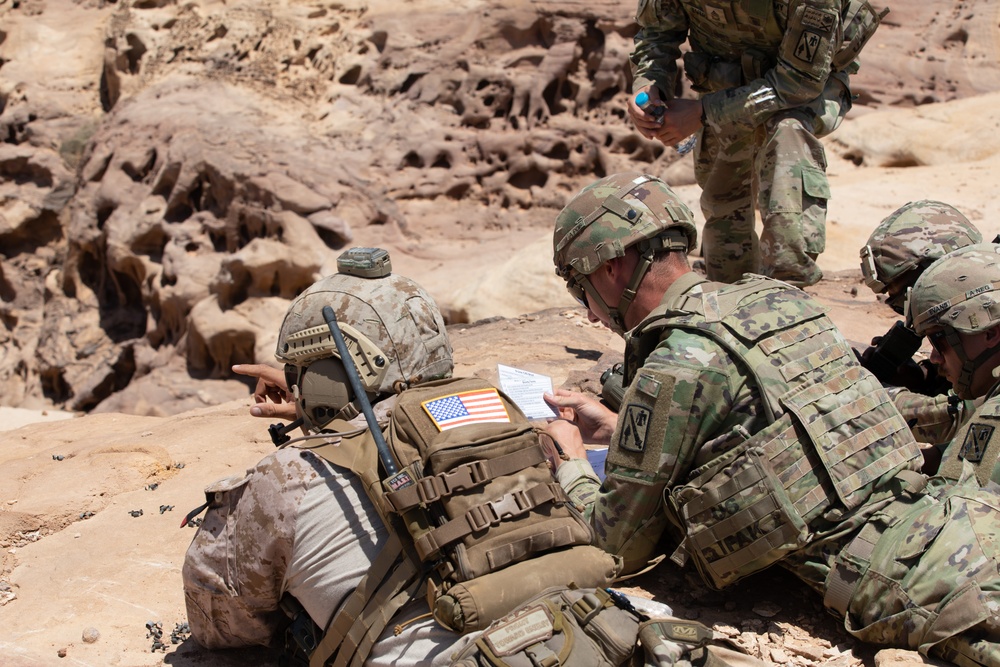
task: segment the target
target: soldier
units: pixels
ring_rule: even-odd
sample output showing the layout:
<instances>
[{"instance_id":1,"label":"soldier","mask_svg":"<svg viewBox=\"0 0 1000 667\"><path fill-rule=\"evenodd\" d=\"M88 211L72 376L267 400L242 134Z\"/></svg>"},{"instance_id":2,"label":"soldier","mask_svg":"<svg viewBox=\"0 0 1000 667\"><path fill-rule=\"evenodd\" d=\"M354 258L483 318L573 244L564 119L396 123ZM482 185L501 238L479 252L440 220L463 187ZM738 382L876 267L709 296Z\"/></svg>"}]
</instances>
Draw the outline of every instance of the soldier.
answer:
<instances>
[{"instance_id":1,"label":"soldier","mask_svg":"<svg viewBox=\"0 0 1000 667\"><path fill-rule=\"evenodd\" d=\"M910 202L894 211L877 226L860 252L862 273L866 284L876 295L885 295L885 301L898 315L903 316L908 289L913 286L921 273L937 259L956 249L982 242L982 237L978 229L957 209L940 201L922 200ZM911 390L931 396L947 392L951 384L938 377L936 367L926 360L914 361L910 356L919 348L920 338L907 329L911 336L903 338L904 334L893 336L893 330L875 341L862 353L862 363L885 383L895 386L905 386ZM879 348L880 341L884 343L885 350Z\"/></svg>"},{"instance_id":2,"label":"soldier","mask_svg":"<svg viewBox=\"0 0 1000 667\"><path fill-rule=\"evenodd\" d=\"M956 480L963 474L964 461L970 463L980 484L985 485L990 480L1000 483L1000 467L996 464L1000 453L1000 436L994 432L1000 421L1000 383L997 370L1000 364L1000 244L984 243L958 249L942 257L923 273L912 288L907 315L916 332L928 338L932 346L931 360L951 382L956 394L963 399L985 399L945 451L939 474Z\"/></svg>"},{"instance_id":3,"label":"soldier","mask_svg":"<svg viewBox=\"0 0 1000 667\"><path fill-rule=\"evenodd\" d=\"M556 270L590 316L626 337L623 408L616 415L591 397L561 390L547 398L561 413L547 428L566 456L553 457L560 483L593 524L600 545L624 558L626 572L639 570L652 558L669 525L680 539L673 563L693 562L708 585L719 589L777 562L823 594L826 607L845 617L845 629L859 639L932 653L960 663L1000 665L1000 576L997 571L1000 498L972 483L950 484L918 474L921 453L881 384L859 364L853 351L819 304L795 287L756 275L731 285L707 281L689 269L686 256L697 240L691 213L664 182L645 174L610 175L581 190L557 217L553 239ZM609 444L603 485L585 458L584 440Z\"/></svg>"},{"instance_id":4,"label":"soldier","mask_svg":"<svg viewBox=\"0 0 1000 667\"><path fill-rule=\"evenodd\" d=\"M885 295L885 302L902 317L908 292L922 272L937 259L955 249L981 242L981 234L964 215L952 206L938 201L922 200L907 203L882 220L861 250L861 267L866 285L877 295ZM975 408L973 401L963 401L951 391L951 382L939 375L936 366L927 359L915 360L912 355L920 348L922 338L898 320L885 335L873 339L871 345L861 353L861 363L888 387L896 405L919 441L936 447L924 449L927 473L936 471L943 447L948 444Z\"/></svg>"},{"instance_id":5,"label":"soldier","mask_svg":"<svg viewBox=\"0 0 1000 667\"><path fill-rule=\"evenodd\" d=\"M205 490L212 504L185 557L183 578L188 617L194 639L208 649L280 643L290 615L296 618L284 640L289 653L305 651L295 643L312 638L312 623L323 629L346 597L354 591L390 538L360 479L307 449L284 447L267 456L245 474L222 480ZM362 338L375 347L357 353L388 361L384 375L367 389L376 415L383 418L392 405L397 391L417 383L452 375L452 352L441 314L430 296L413 281L393 274L374 280L338 273L317 282L293 301L280 328L276 357L285 363L285 381L259 369L243 369L266 378L270 397L299 406L300 419L282 430L282 436L299 425L313 432L337 416L364 426L357 399L350 393L342 367L331 348L305 359L289 352L288 341L324 324L321 308L331 305L356 351ZM397 636L388 631L376 644L368 665L448 664L448 647L457 637L429 620L416 620ZM426 611L426 603L406 606L399 618L406 621ZM313 401L302 411L303 396Z\"/></svg>"},{"instance_id":6,"label":"soldier","mask_svg":"<svg viewBox=\"0 0 1000 667\"><path fill-rule=\"evenodd\" d=\"M352 249L338 259L338 273L318 281L292 302L280 328L276 352L284 372L255 365L241 366L238 371L259 378L252 414L291 417L287 405L294 405L295 422L270 427L273 440L282 447L244 474L222 480L207 488L208 502L185 519L210 508L186 555L182 579L193 638L208 648L269 645L284 637L284 665L445 665L468 642L467 656L501 641L507 651L544 655L550 651L535 632L525 634L522 616L503 618L544 588L548 607L567 622L609 624L614 633L578 647L577 657L630 654L639 641L641 616L624 597L606 590L620 569L620 561L592 544L593 530L573 508L548 467L539 432L500 391L477 378L452 378L452 353L442 317L434 302L416 283L390 273L387 253L379 249ZM691 651L697 648L647 633L642 642L647 650ZM547 638L570 629L543 613L530 624L549 623ZM663 630L692 624L664 619ZM288 435L300 425L306 434L292 441Z\"/></svg>"},{"instance_id":7,"label":"soldier","mask_svg":"<svg viewBox=\"0 0 1000 667\"><path fill-rule=\"evenodd\" d=\"M748 272L772 276L802 287L817 283L823 275L815 260L825 247L825 221L830 190L826 175L827 162L820 138L834 131L852 105L848 78L859 69L856 57L882 20L865 0L796 0L789 2L712 3L707 0L639 0L636 19L639 26L632 55L634 95L645 91L654 102L644 111L630 98L628 112L643 135L671 145L698 131L694 175L702 188L701 207L706 219L702 247L709 279L732 283ZM685 40L691 48L683 57L684 69L694 91L701 94L700 101L674 98L678 88L678 60ZM755 184L763 228L759 243L755 231ZM660 100L669 103L660 115Z\"/></svg>"}]
</instances>

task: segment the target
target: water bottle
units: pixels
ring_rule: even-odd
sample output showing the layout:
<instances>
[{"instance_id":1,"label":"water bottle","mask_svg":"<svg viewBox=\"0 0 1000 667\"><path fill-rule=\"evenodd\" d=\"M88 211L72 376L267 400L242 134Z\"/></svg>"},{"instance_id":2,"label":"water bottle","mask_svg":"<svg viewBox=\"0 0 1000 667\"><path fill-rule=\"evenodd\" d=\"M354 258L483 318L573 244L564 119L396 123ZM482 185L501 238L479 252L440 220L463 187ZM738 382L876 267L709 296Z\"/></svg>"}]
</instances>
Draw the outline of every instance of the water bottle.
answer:
<instances>
[{"instance_id":1,"label":"water bottle","mask_svg":"<svg viewBox=\"0 0 1000 667\"><path fill-rule=\"evenodd\" d=\"M666 111L666 107L662 105L652 105L650 98L647 92L644 91L637 94L635 98L636 105L642 110L658 119L662 117Z\"/></svg>"},{"instance_id":2,"label":"water bottle","mask_svg":"<svg viewBox=\"0 0 1000 667\"><path fill-rule=\"evenodd\" d=\"M662 105L653 105L647 92L643 91L635 95L635 103L642 110L660 120L666 111L666 106ZM682 156L690 152L695 146L697 139L697 134L693 134L688 137L674 146L677 153Z\"/></svg>"}]
</instances>

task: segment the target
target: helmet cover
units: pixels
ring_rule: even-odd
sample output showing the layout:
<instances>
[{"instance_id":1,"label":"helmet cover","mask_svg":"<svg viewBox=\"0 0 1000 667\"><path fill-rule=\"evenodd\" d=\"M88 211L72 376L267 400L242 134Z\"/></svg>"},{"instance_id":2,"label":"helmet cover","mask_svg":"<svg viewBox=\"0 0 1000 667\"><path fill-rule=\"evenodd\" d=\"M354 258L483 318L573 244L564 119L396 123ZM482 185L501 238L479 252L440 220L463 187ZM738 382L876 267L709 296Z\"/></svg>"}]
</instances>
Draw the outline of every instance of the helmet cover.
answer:
<instances>
[{"instance_id":1,"label":"helmet cover","mask_svg":"<svg viewBox=\"0 0 1000 667\"><path fill-rule=\"evenodd\" d=\"M605 177L587 186L571 199L557 217L553 237L554 263L558 274L568 281L571 270L587 276L608 260L623 256L627 247L643 242L658 242L662 248L689 251L696 246L697 232L692 212L663 180L637 172L626 172Z\"/></svg>"},{"instance_id":2,"label":"helmet cover","mask_svg":"<svg viewBox=\"0 0 1000 667\"><path fill-rule=\"evenodd\" d=\"M908 307L908 316L915 331L922 336L935 327L944 327L965 333L974 333L988 329L1000 322L1000 244L983 243L959 248L935 262L925 270L911 290Z\"/></svg>"},{"instance_id":3,"label":"helmet cover","mask_svg":"<svg viewBox=\"0 0 1000 667\"><path fill-rule=\"evenodd\" d=\"M414 384L451 375L453 369L452 350L441 313L432 298L412 280L395 274L372 278L337 273L318 280L293 300L280 327L275 355L277 360L297 368L288 381L296 380L297 387L325 406L322 414L332 418L353 396L334 341L322 312L324 306L331 306L363 386L370 398L398 392ZM303 409L312 424L320 427L330 419L320 419ZM337 363L319 362L336 358Z\"/></svg>"},{"instance_id":4,"label":"helmet cover","mask_svg":"<svg viewBox=\"0 0 1000 667\"><path fill-rule=\"evenodd\" d=\"M884 293L893 282L902 281L913 284L918 273L933 261L959 248L979 243L982 239L980 232L964 215L952 206L939 201L921 200L907 203L888 216L875 228L861 252L861 264L866 284L876 293Z\"/></svg>"}]
</instances>

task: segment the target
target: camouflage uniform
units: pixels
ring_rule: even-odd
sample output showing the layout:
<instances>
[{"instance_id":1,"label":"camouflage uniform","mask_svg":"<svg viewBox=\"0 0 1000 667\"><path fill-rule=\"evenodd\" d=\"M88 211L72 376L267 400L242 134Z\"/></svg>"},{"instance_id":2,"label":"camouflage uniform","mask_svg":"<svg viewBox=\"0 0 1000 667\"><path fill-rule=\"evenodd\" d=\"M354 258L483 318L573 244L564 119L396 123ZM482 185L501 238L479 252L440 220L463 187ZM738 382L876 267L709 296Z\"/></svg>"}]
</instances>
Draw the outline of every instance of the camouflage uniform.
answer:
<instances>
[{"instance_id":1,"label":"camouflage uniform","mask_svg":"<svg viewBox=\"0 0 1000 667\"><path fill-rule=\"evenodd\" d=\"M952 393L930 396L898 387L886 387L895 406L903 417L917 441L941 447L948 444L954 438L961 427L976 409L974 401L963 401Z\"/></svg>"},{"instance_id":2,"label":"camouflage uniform","mask_svg":"<svg viewBox=\"0 0 1000 667\"><path fill-rule=\"evenodd\" d=\"M357 477L307 450L287 447L267 456L244 475L223 479L205 489L212 503L186 555L182 573L189 624L197 643L212 649L275 644L290 621L278 605L286 594L297 599L320 628L325 628L337 607L358 585L389 538L387 532ZM376 644L365 665L449 664L450 647L457 637L431 620L417 620L397 636L386 630ZM421 601L407 609L401 621L426 612L426 605Z\"/></svg>"},{"instance_id":3,"label":"camouflage uniform","mask_svg":"<svg viewBox=\"0 0 1000 667\"><path fill-rule=\"evenodd\" d=\"M1000 244L982 243L957 249L935 262L921 276L913 287L907 315L918 334L926 334L937 328L963 366L953 389L966 399L979 398L973 383L975 374L991 368L995 374L999 364L996 348L987 348L977 358L969 359L958 333L977 334L1000 326L1000 308L996 286L1000 284ZM1000 418L1000 382L996 382L983 394L984 401L945 450L940 469L941 476L955 479L963 476L965 468L971 468L980 484L986 485L990 480L1000 483L1000 437L995 434Z\"/></svg>"},{"instance_id":4,"label":"camouflage uniform","mask_svg":"<svg viewBox=\"0 0 1000 667\"><path fill-rule=\"evenodd\" d=\"M290 621L283 610L290 602L302 608L319 629L325 629L333 616L393 542L360 477L310 451L288 446L264 458L245 475L224 479L206 489L208 511L187 552L182 572L188 616L194 639L209 648L273 644ZM452 352L441 313L429 295L412 280L393 274L365 277L342 272L318 280L292 302L279 330L276 358L285 364L286 383L296 399L299 419L314 434L336 418L350 420L361 429L367 426L354 392L347 389L347 378L322 311L327 305L335 311L347 350L357 366L360 386L370 396L376 419L386 419L397 392L422 382L452 375ZM382 632L365 665L446 664L455 635L429 620L410 623L400 635ZM426 603L422 599L403 608L401 621L427 611Z\"/></svg>"},{"instance_id":5,"label":"camouflage uniform","mask_svg":"<svg viewBox=\"0 0 1000 667\"><path fill-rule=\"evenodd\" d=\"M963 462L967 461L973 465L977 480L982 486L992 481L1000 484L1000 434L996 431L1000 423L1000 383L997 383L990 391L982 405L972 415L944 452L939 471L940 475L949 478L959 477L963 471Z\"/></svg>"},{"instance_id":6,"label":"camouflage uniform","mask_svg":"<svg viewBox=\"0 0 1000 667\"><path fill-rule=\"evenodd\" d=\"M691 51L683 56L685 72L696 92L703 94L704 123L695 152L695 174L702 191L701 206L706 219L702 250L710 279L733 283L745 273L762 273L802 286L815 284L823 274L814 259L825 250L825 220L830 193L826 173L827 162L820 138L834 131L850 108L849 75L859 68L855 58L865 39L855 40L849 49L837 37L848 28L842 20L841 0L750 1L714 4L706 0L639 0L636 19L640 27L632 56L635 90L652 85L668 100L677 89L680 46L688 40ZM764 227L759 242L755 230L754 188ZM878 18L868 13L868 25L877 26Z\"/></svg>"},{"instance_id":7,"label":"camouflage uniform","mask_svg":"<svg viewBox=\"0 0 1000 667\"><path fill-rule=\"evenodd\" d=\"M882 220L873 231L861 252L861 268L866 285L876 294L885 294L887 304L902 316L908 292L923 271L937 259L959 248L980 243L982 235L963 214L948 204L931 200L921 200L907 203ZM921 338L907 329L896 330L895 326L886 336L894 337L879 347L880 337L873 340L871 346L862 353L862 363L886 384L906 387L912 391L932 396L949 393L952 384L939 374L936 367L927 360L901 359L920 346Z\"/></svg>"},{"instance_id":8,"label":"camouflage uniform","mask_svg":"<svg viewBox=\"0 0 1000 667\"><path fill-rule=\"evenodd\" d=\"M1000 497L965 478L956 484L917 473L922 459L907 425L875 378L860 366L852 349L815 300L785 283L754 275L732 285L710 283L690 271L673 280L657 307L626 335L626 389L608 452L603 485L583 458L559 465L556 477L593 524L599 545L624 558L628 572L646 564L671 525L681 541L672 561L693 560L708 584L719 587L778 562L823 595L826 606L845 618L845 628L858 639L931 652L963 664L1000 665L1000 541ZM577 269L596 248L618 247L654 214L670 210L677 200L662 182L635 180L624 174L611 176L583 190L559 215L554 236L556 270L569 281L578 281Z\"/></svg>"}]
</instances>

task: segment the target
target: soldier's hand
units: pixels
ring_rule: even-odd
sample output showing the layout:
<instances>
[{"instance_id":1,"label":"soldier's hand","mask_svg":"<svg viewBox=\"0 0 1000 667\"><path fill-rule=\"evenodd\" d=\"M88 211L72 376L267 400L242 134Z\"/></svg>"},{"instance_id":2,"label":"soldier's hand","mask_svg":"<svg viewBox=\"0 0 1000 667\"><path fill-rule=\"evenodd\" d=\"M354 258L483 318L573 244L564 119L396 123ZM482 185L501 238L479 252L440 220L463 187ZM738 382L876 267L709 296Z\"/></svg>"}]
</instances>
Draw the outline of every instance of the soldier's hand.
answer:
<instances>
[{"instance_id":1,"label":"soldier's hand","mask_svg":"<svg viewBox=\"0 0 1000 667\"><path fill-rule=\"evenodd\" d=\"M702 104L700 100L696 100L676 98L670 101L663 117L663 122L656 134L656 138L668 146L676 145L699 130L702 126L701 120Z\"/></svg>"},{"instance_id":2,"label":"soldier's hand","mask_svg":"<svg viewBox=\"0 0 1000 667\"><path fill-rule=\"evenodd\" d=\"M544 400L555 408L561 419L569 420L578 428L583 441L593 444L609 444L617 422L617 413L612 411L595 398L580 393L559 389L551 394L547 393L543 395Z\"/></svg>"},{"instance_id":3,"label":"soldier's hand","mask_svg":"<svg viewBox=\"0 0 1000 667\"><path fill-rule=\"evenodd\" d=\"M555 419L546 424L545 433L558 444L558 449L568 458L586 458L586 451L580 431L571 421L564 419ZM554 468L558 467L564 458L556 451L554 446L550 448L546 447L548 457Z\"/></svg>"},{"instance_id":4,"label":"soldier's hand","mask_svg":"<svg viewBox=\"0 0 1000 667\"><path fill-rule=\"evenodd\" d=\"M628 113L638 131L644 136L649 139L655 139L662 127L663 122L662 119L648 113L636 105L635 100L635 95L641 92L646 92L649 96L652 105L660 104L660 97L659 92L655 87L649 86L636 91L628 97Z\"/></svg>"},{"instance_id":5,"label":"soldier's hand","mask_svg":"<svg viewBox=\"0 0 1000 667\"><path fill-rule=\"evenodd\" d=\"M282 370L264 364L239 364L231 366L234 373L257 378L257 382L253 396L255 403L249 413L254 417L275 418L293 420L297 418L294 400L290 394Z\"/></svg>"}]
</instances>

